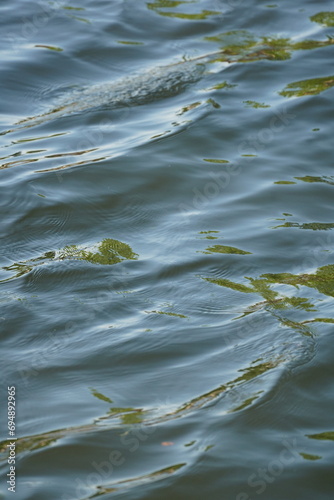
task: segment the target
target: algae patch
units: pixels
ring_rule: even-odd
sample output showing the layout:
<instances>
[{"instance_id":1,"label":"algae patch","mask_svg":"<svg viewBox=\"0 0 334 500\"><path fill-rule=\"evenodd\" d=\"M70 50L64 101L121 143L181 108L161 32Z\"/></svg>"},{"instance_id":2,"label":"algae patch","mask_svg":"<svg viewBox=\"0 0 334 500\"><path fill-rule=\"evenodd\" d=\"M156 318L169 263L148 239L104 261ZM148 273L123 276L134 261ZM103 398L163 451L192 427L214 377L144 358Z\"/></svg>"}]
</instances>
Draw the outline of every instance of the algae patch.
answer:
<instances>
[{"instance_id":1,"label":"algae patch","mask_svg":"<svg viewBox=\"0 0 334 500\"><path fill-rule=\"evenodd\" d=\"M324 91L329 89L334 86L334 75L324 77L311 79L310 79L293 82L287 85L279 94L285 97L297 97L310 96L317 95Z\"/></svg>"}]
</instances>

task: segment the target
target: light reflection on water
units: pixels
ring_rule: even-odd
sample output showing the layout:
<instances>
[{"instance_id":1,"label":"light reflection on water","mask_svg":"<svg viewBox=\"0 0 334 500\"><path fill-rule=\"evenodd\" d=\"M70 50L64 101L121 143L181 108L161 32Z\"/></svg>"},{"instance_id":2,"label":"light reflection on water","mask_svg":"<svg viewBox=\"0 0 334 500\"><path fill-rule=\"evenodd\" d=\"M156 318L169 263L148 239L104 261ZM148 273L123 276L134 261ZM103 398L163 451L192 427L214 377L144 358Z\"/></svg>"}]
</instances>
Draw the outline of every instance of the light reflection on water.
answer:
<instances>
[{"instance_id":1,"label":"light reflection on water","mask_svg":"<svg viewBox=\"0 0 334 500\"><path fill-rule=\"evenodd\" d=\"M17 386L17 499L153 498L225 498L249 500L260 495L273 499L294 498L296 490L306 500L331 498L333 483L327 466L333 458L333 394L328 379L332 364L333 288L332 144L331 109L334 79L330 63L333 50L333 13L327 4L268 4L203 0L175 2L160 0L149 2L98 3L1 6L4 40L1 87L4 113L1 123L2 234L0 319L4 385ZM1 441L1 473L8 473L6 440ZM1 485L0 496L8 497L6 486Z\"/></svg>"}]
</instances>

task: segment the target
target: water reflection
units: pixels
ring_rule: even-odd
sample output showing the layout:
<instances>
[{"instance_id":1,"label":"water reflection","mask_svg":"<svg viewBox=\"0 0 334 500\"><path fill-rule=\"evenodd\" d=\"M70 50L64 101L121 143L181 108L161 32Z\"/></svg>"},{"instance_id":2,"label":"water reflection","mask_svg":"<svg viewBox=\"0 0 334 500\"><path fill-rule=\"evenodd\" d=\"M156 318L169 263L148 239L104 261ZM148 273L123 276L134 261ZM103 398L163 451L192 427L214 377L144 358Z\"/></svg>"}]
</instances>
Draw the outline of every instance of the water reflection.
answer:
<instances>
[{"instance_id":1,"label":"water reflection","mask_svg":"<svg viewBox=\"0 0 334 500\"><path fill-rule=\"evenodd\" d=\"M248 100L244 100L246 101L242 101L246 104L246 107L251 107L257 109L265 108L269 108L271 106L264 103L260 103L256 101Z\"/></svg>"},{"instance_id":2,"label":"water reflection","mask_svg":"<svg viewBox=\"0 0 334 500\"><path fill-rule=\"evenodd\" d=\"M215 402L224 396L230 399L227 412L235 412L246 408L255 402L263 391L258 391L250 396L250 387L246 390L247 394L246 398L241 391L239 393L239 387L254 379L263 375L281 364L285 359L282 354L276 358L261 363L257 363L258 360L254 361L251 365L246 368L237 371L244 373L230 381L215 388L206 393L194 398L177 409L159 417L153 422L159 422L181 417L190 412L198 410L210 403Z\"/></svg>"},{"instance_id":3,"label":"water reflection","mask_svg":"<svg viewBox=\"0 0 334 500\"><path fill-rule=\"evenodd\" d=\"M183 91L188 85L196 82L203 76L205 69L205 63L221 62L236 63L252 62L264 59L281 61L290 58L293 51L300 50L309 50L325 47L333 43L333 39L329 37L326 41L309 40L294 42L289 38L282 38L271 36L257 37L245 30L236 30L204 38L210 42L218 43L220 47L218 51L206 54L190 60L186 60L170 65L157 67L141 73L112 82L80 89L66 95L60 101L58 105L45 113L26 118L16 123L17 127L1 132L4 134L24 128L29 128L65 116L100 107L106 107L114 109L147 104L159 99L176 95ZM290 83L280 94L285 97L317 94L334 85L334 76ZM163 13L159 10L162 5L174 6L175 2L158 2L147 5L152 9L158 9L161 15L176 15L176 13ZM212 86L206 90L228 89L236 85L223 82ZM258 108L268 107L268 104L245 100L246 105ZM200 102L195 102L183 108L181 114L198 106ZM205 16L209 15L206 10L202 14L182 14L182 16ZM221 106L212 99L206 101L216 108ZM55 47L45 46L50 49Z\"/></svg>"},{"instance_id":4,"label":"water reflection","mask_svg":"<svg viewBox=\"0 0 334 500\"><path fill-rule=\"evenodd\" d=\"M334 39L330 38L324 41L312 40L305 40L298 42L293 42L291 38L283 38L272 36L267 36L257 37L247 30L233 30L235 31L223 32L214 36L204 38L210 42L219 43L221 54L214 59L216 61L252 62L264 59L276 61L283 61L291 58L293 52L300 50L311 50L333 45Z\"/></svg>"},{"instance_id":5,"label":"water reflection","mask_svg":"<svg viewBox=\"0 0 334 500\"><path fill-rule=\"evenodd\" d=\"M285 97L299 97L311 95L317 95L324 91L329 89L334 86L334 75L324 77L311 79L310 79L293 82L287 85L279 94Z\"/></svg>"},{"instance_id":6,"label":"water reflection","mask_svg":"<svg viewBox=\"0 0 334 500\"><path fill-rule=\"evenodd\" d=\"M315 176L307 175L305 176L299 177L295 177L295 179L300 180L304 182L311 183L316 183L316 182L329 184L330 185L334 185L334 177L332 176Z\"/></svg>"},{"instance_id":7,"label":"water reflection","mask_svg":"<svg viewBox=\"0 0 334 500\"><path fill-rule=\"evenodd\" d=\"M211 16L221 15L221 11L201 10L200 12L192 13L179 12L175 10L171 11L166 11L161 9L174 9L181 5L185 6L186 5L193 7L194 2L191 0L174 1L172 0L156 0L153 2L149 2L146 4L148 9L155 11L158 14L165 17L181 19L190 20L204 20Z\"/></svg>"},{"instance_id":8,"label":"water reflection","mask_svg":"<svg viewBox=\"0 0 334 500\"><path fill-rule=\"evenodd\" d=\"M2 267L3 270L13 272L12 276L0 281L3 282L17 278L30 272L34 267L52 262L66 260L84 260L93 264L106 265L113 265L121 262L125 260L136 260L138 256L129 245L118 240L107 238L97 245L95 251L89 250L85 248L81 248L76 245L69 245L58 251L53 251L45 252L42 256Z\"/></svg>"},{"instance_id":9,"label":"water reflection","mask_svg":"<svg viewBox=\"0 0 334 500\"><path fill-rule=\"evenodd\" d=\"M310 17L310 21L316 22L324 26L330 27L334 26L334 12L320 12Z\"/></svg>"},{"instance_id":10,"label":"water reflection","mask_svg":"<svg viewBox=\"0 0 334 500\"><path fill-rule=\"evenodd\" d=\"M306 436L311 439L321 440L325 440L334 441L334 431L327 431L329 432L324 432L317 434L312 434Z\"/></svg>"},{"instance_id":11,"label":"water reflection","mask_svg":"<svg viewBox=\"0 0 334 500\"><path fill-rule=\"evenodd\" d=\"M211 278L203 278L208 282L240 292L245 293L252 293L261 295L264 300L255 304L248 308L245 314L249 314L263 307L270 311L284 310L290 308L297 308L309 312L316 311L315 305L305 298L293 296L292 297L281 295L271 287L278 284L290 285L294 287L297 291L300 286L304 286L315 289L320 293L333 297L334 295L334 265L330 264L317 269L315 273L311 274L275 273L262 274L259 278L245 277L248 282L247 285L229 280L224 278L215 279ZM296 322L295 326L299 325L301 327L301 323Z\"/></svg>"},{"instance_id":12,"label":"water reflection","mask_svg":"<svg viewBox=\"0 0 334 500\"><path fill-rule=\"evenodd\" d=\"M201 253L208 254L214 253L229 254L235 254L242 255L251 254L251 252L246 251L239 249L235 247L220 245L215 245L207 248L206 251L202 251Z\"/></svg>"},{"instance_id":13,"label":"water reflection","mask_svg":"<svg viewBox=\"0 0 334 500\"><path fill-rule=\"evenodd\" d=\"M307 453L302 453L301 451L300 456L306 460L310 460L313 461L321 459L322 457L318 455L315 455Z\"/></svg>"},{"instance_id":14,"label":"water reflection","mask_svg":"<svg viewBox=\"0 0 334 500\"><path fill-rule=\"evenodd\" d=\"M288 228L292 227L301 229L312 230L316 231L317 230L330 230L334 228L334 223L321 223L317 222L309 223L304 223L300 224L296 222L284 222L286 223L276 226L274 226L273 229L282 228Z\"/></svg>"},{"instance_id":15,"label":"water reflection","mask_svg":"<svg viewBox=\"0 0 334 500\"><path fill-rule=\"evenodd\" d=\"M98 492L89 497L90 500L98 496L114 492L121 488L127 488L139 486L148 482L151 482L156 480L160 480L178 471L186 465L186 463L178 463L150 473L120 481L115 481L109 486L97 486Z\"/></svg>"},{"instance_id":16,"label":"water reflection","mask_svg":"<svg viewBox=\"0 0 334 500\"><path fill-rule=\"evenodd\" d=\"M163 311L154 310L152 311L145 311L145 313L150 314L154 314L165 315L173 317L184 318L188 318L185 315L176 313Z\"/></svg>"},{"instance_id":17,"label":"water reflection","mask_svg":"<svg viewBox=\"0 0 334 500\"><path fill-rule=\"evenodd\" d=\"M47 45L38 44L34 46L38 48L43 48L54 51L61 52L63 51L63 49L59 47Z\"/></svg>"}]
</instances>

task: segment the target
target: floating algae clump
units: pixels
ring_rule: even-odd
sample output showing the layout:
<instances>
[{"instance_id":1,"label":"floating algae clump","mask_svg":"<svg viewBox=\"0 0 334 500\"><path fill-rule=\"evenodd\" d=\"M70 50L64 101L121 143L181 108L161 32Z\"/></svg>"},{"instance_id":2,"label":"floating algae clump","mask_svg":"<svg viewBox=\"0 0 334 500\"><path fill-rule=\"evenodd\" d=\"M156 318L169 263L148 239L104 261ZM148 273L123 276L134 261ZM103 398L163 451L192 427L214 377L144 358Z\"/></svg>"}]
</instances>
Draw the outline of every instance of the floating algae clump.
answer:
<instances>
[{"instance_id":1,"label":"floating algae clump","mask_svg":"<svg viewBox=\"0 0 334 500\"><path fill-rule=\"evenodd\" d=\"M215 253L230 254L238 254L242 255L251 254L251 252L246 251L239 249L235 247L220 245L215 245L211 247L208 247L205 252L204 250L202 253L207 254Z\"/></svg>"},{"instance_id":2,"label":"floating algae clump","mask_svg":"<svg viewBox=\"0 0 334 500\"><path fill-rule=\"evenodd\" d=\"M79 249L76 245L71 245L64 248L59 257L59 259L71 258L76 258L80 260L85 260L94 264L109 265L115 264L123 261L124 260L135 260L138 255L133 252L130 246L117 240L108 238L102 241L98 246L98 252L91 252Z\"/></svg>"},{"instance_id":3,"label":"floating algae clump","mask_svg":"<svg viewBox=\"0 0 334 500\"><path fill-rule=\"evenodd\" d=\"M310 17L310 21L316 22L325 26L330 27L334 26L334 12L320 12Z\"/></svg>"},{"instance_id":4,"label":"floating algae clump","mask_svg":"<svg viewBox=\"0 0 334 500\"><path fill-rule=\"evenodd\" d=\"M299 97L311 95L317 95L326 90L334 86L334 75L325 77L312 79L303 80L291 83L286 86L279 94L285 97Z\"/></svg>"},{"instance_id":5,"label":"floating algae clump","mask_svg":"<svg viewBox=\"0 0 334 500\"><path fill-rule=\"evenodd\" d=\"M323 294L334 297L334 264L332 264L317 268L316 274L304 274L278 273L263 274L258 278L246 278L250 281L250 286L245 285L225 279L220 279L204 278L206 281L242 292L247 293L259 293L266 300L270 302L276 299L280 295L269 287L271 284L278 284L291 285L297 288L300 286L306 286L314 289ZM287 299L291 302L291 297Z\"/></svg>"},{"instance_id":6,"label":"floating algae clump","mask_svg":"<svg viewBox=\"0 0 334 500\"><path fill-rule=\"evenodd\" d=\"M74 245L69 245L58 251L49 251L38 257L31 259L11 264L12 265L1 268L5 271L9 271L15 274L0 281L3 282L22 276L32 271L35 267L48 264L51 262L60 261L68 259L79 260L84 260L93 264L104 265L111 265L119 263L125 260L136 260L138 256L131 248L128 244L122 242L111 238L106 238L97 245L97 251L88 250Z\"/></svg>"}]
</instances>

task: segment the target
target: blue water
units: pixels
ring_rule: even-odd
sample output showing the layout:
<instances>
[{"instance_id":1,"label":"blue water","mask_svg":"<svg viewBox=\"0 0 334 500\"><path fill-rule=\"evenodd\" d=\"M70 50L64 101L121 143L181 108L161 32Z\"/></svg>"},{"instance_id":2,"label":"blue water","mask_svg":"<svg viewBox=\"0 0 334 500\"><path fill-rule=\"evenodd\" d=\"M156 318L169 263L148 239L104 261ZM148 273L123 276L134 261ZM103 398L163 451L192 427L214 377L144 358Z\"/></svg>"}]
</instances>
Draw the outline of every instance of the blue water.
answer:
<instances>
[{"instance_id":1,"label":"blue water","mask_svg":"<svg viewBox=\"0 0 334 500\"><path fill-rule=\"evenodd\" d=\"M333 3L309 1L267 3L253 0L139 1L25 2L17 0L0 6L2 35L0 145L1 205L0 322L3 383L1 389L1 497L22 500L155 499L272 500L331 500L333 496L333 390L331 385L334 287L332 110L334 95ZM10 436L7 427L7 387L16 387L15 496L7 483Z\"/></svg>"}]
</instances>

